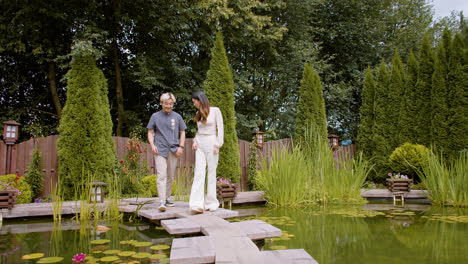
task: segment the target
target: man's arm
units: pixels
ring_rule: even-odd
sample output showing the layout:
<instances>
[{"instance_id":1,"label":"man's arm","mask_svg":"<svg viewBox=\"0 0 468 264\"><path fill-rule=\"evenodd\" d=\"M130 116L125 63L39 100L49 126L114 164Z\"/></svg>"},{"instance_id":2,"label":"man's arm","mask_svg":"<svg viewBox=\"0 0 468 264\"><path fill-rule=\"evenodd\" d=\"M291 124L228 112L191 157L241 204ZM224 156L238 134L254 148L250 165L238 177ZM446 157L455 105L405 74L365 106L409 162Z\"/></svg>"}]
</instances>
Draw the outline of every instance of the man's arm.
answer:
<instances>
[{"instance_id":1,"label":"man's arm","mask_svg":"<svg viewBox=\"0 0 468 264\"><path fill-rule=\"evenodd\" d=\"M154 130L152 129L148 129L148 142L149 142L153 153L157 155L158 154L158 150L154 143Z\"/></svg>"},{"instance_id":2,"label":"man's arm","mask_svg":"<svg viewBox=\"0 0 468 264\"><path fill-rule=\"evenodd\" d=\"M183 131L180 131L179 148L178 148L176 153L175 154L175 155L177 158L181 156L182 155L185 143L185 130L181 130Z\"/></svg>"}]
</instances>

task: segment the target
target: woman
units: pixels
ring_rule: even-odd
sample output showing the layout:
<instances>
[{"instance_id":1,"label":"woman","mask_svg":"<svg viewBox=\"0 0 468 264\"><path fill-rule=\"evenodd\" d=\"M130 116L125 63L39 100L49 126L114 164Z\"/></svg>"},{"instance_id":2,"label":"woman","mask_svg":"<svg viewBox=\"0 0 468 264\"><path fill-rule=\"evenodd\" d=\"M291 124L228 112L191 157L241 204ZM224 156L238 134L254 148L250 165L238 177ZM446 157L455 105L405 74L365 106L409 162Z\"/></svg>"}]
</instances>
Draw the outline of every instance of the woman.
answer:
<instances>
[{"instance_id":1,"label":"woman","mask_svg":"<svg viewBox=\"0 0 468 264\"><path fill-rule=\"evenodd\" d=\"M201 91L192 92L192 101L194 105L198 110L194 118L197 123L198 130L193 142L192 149L196 151L195 156L195 173L189 203L191 213L203 213L204 210L210 211L214 211L219 207L219 203L216 197L216 172L219 155L219 148L223 145L224 131L222 115L220 109L216 107L211 107L207 96ZM205 177L207 165L208 167L207 193L205 198L204 196Z\"/></svg>"}]
</instances>

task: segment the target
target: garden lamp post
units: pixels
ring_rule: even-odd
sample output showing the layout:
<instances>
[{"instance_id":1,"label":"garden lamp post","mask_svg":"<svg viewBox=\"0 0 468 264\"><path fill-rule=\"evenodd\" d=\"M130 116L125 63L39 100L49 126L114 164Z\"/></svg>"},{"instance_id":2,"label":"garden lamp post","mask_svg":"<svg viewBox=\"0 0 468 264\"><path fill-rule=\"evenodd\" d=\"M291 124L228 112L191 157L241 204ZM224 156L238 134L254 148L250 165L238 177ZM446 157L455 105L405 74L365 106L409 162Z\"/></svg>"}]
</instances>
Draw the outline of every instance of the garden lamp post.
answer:
<instances>
[{"instance_id":1,"label":"garden lamp post","mask_svg":"<svg viewBox=\"0 0 468 264\"><path fill-rule=\"evenodd\" d=\"M252 135L255 136L257 143L258 148L262 149L264 142L264 136L265 132L262 132L258 130L252 132Z\"/></svg>"},{"instance_id":2,"label":"garden lamp post","mask_svg":"<svg viewBox=\"0 0 468 264\"><path fill-rule=\"evenodd\" d=\"M334 150L335 150L339 147L338 140L339 137L337 135L332 134L328 135L329 145L329 147L330 147Z\"/></svg>"},{"instance_id":3,"label":"garden lamp post","mask_svg":"<svg viewBox=\"0 0 468 264\"><path fill-rule=\"evenodd\" d=\"M4 131L3 138L6 144L5 163L5 167L6 169L5 174L9 174L11 169L12 150L15 143L19 136L19 126L22 124L15 122L17 121L10 120L9 121L5 121L3 122L4 126Z\"/></svg>"}]
</instances>

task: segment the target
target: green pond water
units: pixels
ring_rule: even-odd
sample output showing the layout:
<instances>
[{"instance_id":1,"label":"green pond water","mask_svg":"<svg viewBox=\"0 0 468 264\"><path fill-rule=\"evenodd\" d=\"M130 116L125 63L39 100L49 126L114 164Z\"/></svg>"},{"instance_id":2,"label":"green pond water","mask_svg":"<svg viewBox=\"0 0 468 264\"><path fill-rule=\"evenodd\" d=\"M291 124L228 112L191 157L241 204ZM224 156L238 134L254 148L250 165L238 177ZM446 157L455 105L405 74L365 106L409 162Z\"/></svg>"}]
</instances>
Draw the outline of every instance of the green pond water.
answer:
<instances>
[{"instance_id":1,"label":"green pond water","mask_svg":"<svg viewBox=\"0 0 468 264\"><path fill-rule=\"evenodd\" d=\"M438 207L421 204L407 204L403 207L395 207L391 204L377 204L373 203L359 206L315 207L298 209L292 208L268 208L264 207L250 208L245 207L237 208L242 213L252 213L256 215L228 220L233 221L260 219L281 229L284 234L280 237L266 240L264 244L258 243L261 250L270 250L303 248L321 264L336 263L468 263L468 208L459 209L447 207ZM123 251L131 251L143 253L141 258L132 258L132 256L119 256L123 261L138 260L142 263L167 263L170 249L164 249L171 245L173 237L156 225L145 221L134 223L98 223L111 229L107 231L97 231L93 228L87 229L70 220L63 221L60 227L55 226L55 230L62 229L54 232L54 224L49 220L36 220L24 219L12 221L4 219L3 226L0 230L0 263L37 263L37 260L23 260L22 256L33 253L44 253L44 257L58 256L65 258L61 263L71 263L72 256L79 253L91 254L98 260L108 256L117 255ZM92 240L97 240L103 244L93 244ZM148 254L157 257L150 261ZM161 245L162 249L155 249L154 245ZM138 242L151 242L146 245Z\"/></svg>"}]
</instances>

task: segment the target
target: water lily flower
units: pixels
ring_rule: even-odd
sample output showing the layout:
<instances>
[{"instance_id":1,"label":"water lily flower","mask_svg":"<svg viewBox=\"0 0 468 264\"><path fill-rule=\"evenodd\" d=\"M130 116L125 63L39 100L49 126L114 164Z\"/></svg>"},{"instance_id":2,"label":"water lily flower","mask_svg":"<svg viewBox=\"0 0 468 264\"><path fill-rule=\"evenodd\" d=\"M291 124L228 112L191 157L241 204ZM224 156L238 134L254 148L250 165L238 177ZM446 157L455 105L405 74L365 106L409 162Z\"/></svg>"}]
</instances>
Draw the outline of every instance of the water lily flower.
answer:
<instances>
[{"instance_id":1,"label":"water lily flower","mask_svg":"<svg viewBox=\"0 0 468 264\"><path fill-rule=\"evenodd\" d=\"M84 262L85 258L86 258L86 254L82 253L79 254L75 255L74 254L72 261L75 262L81 263Z\"/></svg>"}]
</instances>

